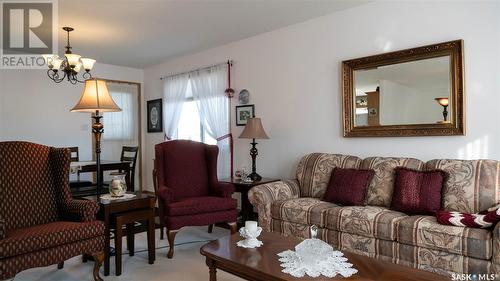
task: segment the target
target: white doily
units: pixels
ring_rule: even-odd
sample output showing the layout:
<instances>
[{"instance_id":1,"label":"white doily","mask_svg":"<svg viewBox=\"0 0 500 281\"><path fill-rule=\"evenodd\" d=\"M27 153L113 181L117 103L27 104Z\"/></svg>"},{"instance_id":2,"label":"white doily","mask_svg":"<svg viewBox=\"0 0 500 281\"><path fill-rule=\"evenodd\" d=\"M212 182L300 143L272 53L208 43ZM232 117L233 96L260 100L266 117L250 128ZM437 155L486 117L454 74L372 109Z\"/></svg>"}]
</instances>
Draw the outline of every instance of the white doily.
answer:
<instances>
[{"instance_id":1,"label":"white doily","mask_svg":"<svg viewBox=\"0 0 500 281\"><path fill-rule=\"evenodd\" d=\"M307 274L309 276L315 278L321 275L331 278L336 276L338 274L346 278L358 272L358 270L352 267L353 265L347 262L349 260L344 257L343 253L339 251L334 251L332 247L326 243L318 239L306 239L294 248L298 251L287 250L278 254L281 265L283 267L282 272L286 273L298 278L303 277Z\"/></svg>"},{"instance_id":2,"label":"white doily","mask_svg":"<svg viewBox=\"0 0 500 281\"><path fill-rule=\"evenodd\" d=\"M114 200L125 199L129 199L137 196L135 194L125 193L123 196L119 197L114 197L110 195L112 194L104 194L100 196L101 199L106 200Z\"/></svg>"}]
</instances>

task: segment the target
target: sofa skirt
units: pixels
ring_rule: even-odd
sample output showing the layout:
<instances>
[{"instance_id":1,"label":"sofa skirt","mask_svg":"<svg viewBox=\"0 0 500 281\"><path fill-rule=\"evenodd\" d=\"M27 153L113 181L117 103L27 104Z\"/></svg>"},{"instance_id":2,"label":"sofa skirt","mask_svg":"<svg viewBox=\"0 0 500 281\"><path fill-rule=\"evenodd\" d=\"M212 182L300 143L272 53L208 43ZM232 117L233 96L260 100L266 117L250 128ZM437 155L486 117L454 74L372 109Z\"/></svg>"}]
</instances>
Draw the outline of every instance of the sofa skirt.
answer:
<instances>
[{"instance_id":1,"label":"sofa skirt","mask_svg":"<svg viewBox=\"0 0 500 281\"><path fill-rule=\"evenodd\" d=\"M420 269L448 276L453 273L466 273L477 274L494 273L495 269L490 260L486 260L469 257L432 249L399 243L395 241L390 241L322 228L318 230L318 237L340 250L351 252L389 262ZM286 236L291 235L303 238L310 238L309 228L308 224L293 223L276 219L272 219L271 227L273 232L277 232Z\"/></svg>"}]
</instances>

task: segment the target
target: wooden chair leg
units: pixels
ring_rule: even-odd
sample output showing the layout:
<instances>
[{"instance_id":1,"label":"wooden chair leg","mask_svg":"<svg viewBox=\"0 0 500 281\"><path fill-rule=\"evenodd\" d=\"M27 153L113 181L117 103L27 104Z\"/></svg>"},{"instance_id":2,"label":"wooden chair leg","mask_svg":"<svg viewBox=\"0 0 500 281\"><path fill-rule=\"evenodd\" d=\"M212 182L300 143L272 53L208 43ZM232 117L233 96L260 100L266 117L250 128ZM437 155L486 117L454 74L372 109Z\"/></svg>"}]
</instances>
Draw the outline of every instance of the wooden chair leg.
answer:
<instances>
[{"instance_id":1,"label":"wooden chair leg","mask_svg":"<svg viewBox=\"0 0 500 281\"><path fill-rule=\"evenodd\" d=\"M103 281L103 280L99 275L99 271L102 264L104 260L104 251L103 251L96 253L92 254L93 257L95 262L93 271L93 275L94 281Z\"/></svg>"},{"instance_id":2,"label":"wooden chair leg","mask_svg":"<svg viewBox=\"0 0 500 281\"><path fill-rule=\"evenodd\" d=\"M167 255L167 256L170 260L173 256L174 254L174 250L175 242L174 244L175 237L178 231L179 230L167 230L167 236L169 244L169 251Z\"/></svg>"},{"instance_id":3,"label":"wooden chair leg","mask_svg":"<svg viewBox=\"0 0 500 281\"><path fill-rule=\"evenodd\" d=\"M235 222L230 222L232 223L228 223L228 224L230 228L231 234L233 234L237 232L238 231L237 227L237 223Z\"/></svg>"},{"instance_id":4,"label":"wooden chair leg","mask_svg":"<svg viewBox=\"0 0 500 281\"><path fill-rule=\"evenodd\" d=\"M160 240L163 240L164 238L164 228L161 222L160 225Z\"/></svg>"},{"instance_id":5,"label":"wooden chair leg","mask_svg":"<svg viewBox=\"0 0 500 281\"><path fill-rule=\"evenodd\" d=\"M212 233L213 231L214 224L210 224L208 227L208 233Z\"/></svg>"},{"instance_id":6,"label":"wooden chair leg","mask_svg":"<svg viewBox=\"0 0 500 281\"><path fill-rule=\"evenodd\" d=\"M58 263L57 267L58 269L62 269L64 266L64 261L63 261L59 263Z\"/></svg>"}]
</instances>

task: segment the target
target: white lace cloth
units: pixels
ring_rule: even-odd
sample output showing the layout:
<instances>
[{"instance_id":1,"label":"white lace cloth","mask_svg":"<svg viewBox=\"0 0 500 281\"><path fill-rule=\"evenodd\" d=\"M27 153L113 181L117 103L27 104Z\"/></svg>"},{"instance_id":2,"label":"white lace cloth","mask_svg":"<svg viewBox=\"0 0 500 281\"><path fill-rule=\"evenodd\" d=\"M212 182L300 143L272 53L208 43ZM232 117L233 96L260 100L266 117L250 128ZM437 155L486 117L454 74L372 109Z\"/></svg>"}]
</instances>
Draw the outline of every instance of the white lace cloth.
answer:
<instances>
[{"instance_id":1,"label":"white lace cloth","mask_svg":"<svg viewBox=\"0 0 500 281\"><path fill-rule=\"evenodd\" d=\"M128 199L132 198L136 196L135 194L125 193L123 196L119 197L114 197L110 195L112 194L105 194L100 196L101 199L106 200L115 200L124 199Z\"/></svg>"},{"instance_id":2,"label":"white lace cloth","mask_svg":"<svg viewBox=\"0 0 500 281\"><path fill-rule=\"evenodd\" d=\"M298 251L287 250L278 254L281 265L283 267L282 272L286 273L298 278L303 277L307 274L309 276L315 278L321 275L331 278L336 276L338 274L347 278L358 272L358 270L352 267L353 265L347 262L349 260L344 257L343 253L339 251L334 251L332 247L326 243L318 239L306 239L294 248Z\"/></svg>"}]
</instances>

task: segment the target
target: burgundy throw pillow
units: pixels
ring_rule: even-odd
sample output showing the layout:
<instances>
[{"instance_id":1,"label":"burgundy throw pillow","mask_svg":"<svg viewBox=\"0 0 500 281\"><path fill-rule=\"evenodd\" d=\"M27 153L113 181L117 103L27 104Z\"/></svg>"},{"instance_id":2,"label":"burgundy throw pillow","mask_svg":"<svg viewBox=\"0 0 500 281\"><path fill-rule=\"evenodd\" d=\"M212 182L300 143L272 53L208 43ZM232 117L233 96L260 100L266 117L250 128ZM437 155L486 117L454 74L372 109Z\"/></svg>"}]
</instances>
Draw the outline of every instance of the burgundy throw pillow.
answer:
<instances>
[{"instance_id":1,"label":"burgundy throw pillow","mask_svg":"<svg viewBox=\"0 0 500 281\"><path fill-rule=\"evenodd\" d=\"M393 197L392 195L391 209L411 214L434 215L441 207L442 188L447 177L447 173L441 170L423 171L414 170L401 167L397 167L395 170L395 179Z\"/></svg>"},{"instance_id":2,"label":"burgundy throw pillow","mask_svg":"<svg viewBox=\"0 0 500 281\"><path fill-rule=\"evenodd\" d=\"M441 210L436 212L436 216L438 223L445 225L450 225L466 227L477 228L487 228L495 226L500 220L500 204L496 206L491 208L486 211L478 213L473 214L458 212L453 212Z\"/></svg>"},{"instance_id":3,"label":"burgundy throw pillow","mask_svg":"<svg viewBox=\"0 0 500 281\"><path fill-rule=\"evenodd\" d=\"M328 186L323 199L325 201L347 206L354 205L356 206L365 205L365 198L367 193L367 189L374 174L373 170L350 169L334 168L332 172Z\"/></svg>"}]
</instances>

